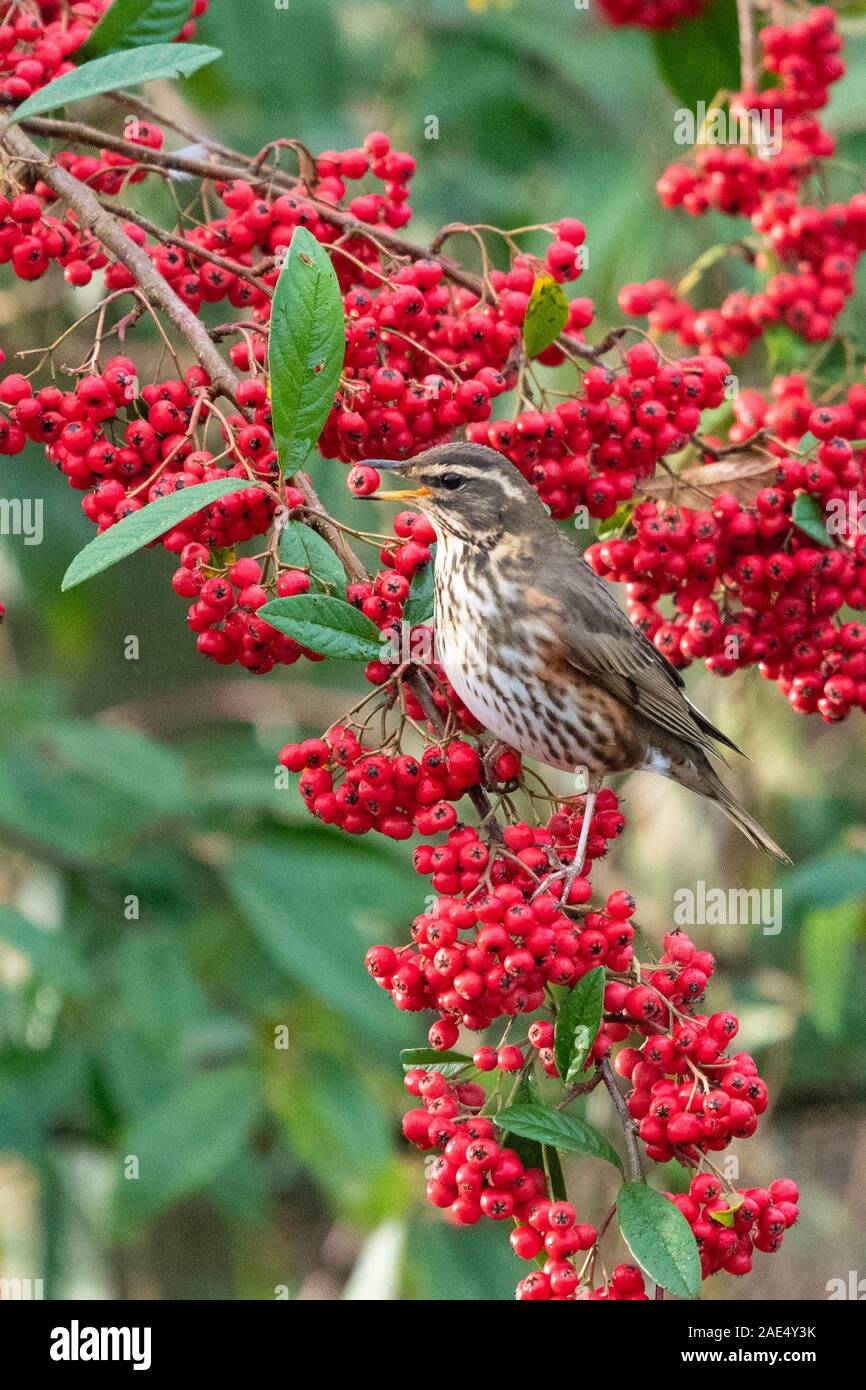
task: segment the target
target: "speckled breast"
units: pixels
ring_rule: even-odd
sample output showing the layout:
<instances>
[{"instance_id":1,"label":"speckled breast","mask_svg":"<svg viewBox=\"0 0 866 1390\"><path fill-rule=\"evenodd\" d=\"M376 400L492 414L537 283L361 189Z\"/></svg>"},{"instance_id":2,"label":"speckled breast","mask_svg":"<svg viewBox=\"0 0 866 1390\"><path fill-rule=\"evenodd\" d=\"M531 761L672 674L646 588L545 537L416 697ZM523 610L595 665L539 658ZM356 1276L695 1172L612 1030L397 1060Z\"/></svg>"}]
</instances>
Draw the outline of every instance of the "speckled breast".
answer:
<instances>
[{"instance_id":1,"label":"speckled breast","mask_svg":"<svg viewBox=\"0 0 866 1390\"><path fill-rule=\"evenodd\" d=\"M500 740L547 765L571 771L583 766L602 775L633 765L635 751L626 730L626 711L619 701L575 671L549 659L554 636L544 611L522 604L516 587L502 582L500 567L470 564L455 546L438 546L435 580L437 632L437 655L454 689L475 717Z\"/></svg>"}]
</instances>

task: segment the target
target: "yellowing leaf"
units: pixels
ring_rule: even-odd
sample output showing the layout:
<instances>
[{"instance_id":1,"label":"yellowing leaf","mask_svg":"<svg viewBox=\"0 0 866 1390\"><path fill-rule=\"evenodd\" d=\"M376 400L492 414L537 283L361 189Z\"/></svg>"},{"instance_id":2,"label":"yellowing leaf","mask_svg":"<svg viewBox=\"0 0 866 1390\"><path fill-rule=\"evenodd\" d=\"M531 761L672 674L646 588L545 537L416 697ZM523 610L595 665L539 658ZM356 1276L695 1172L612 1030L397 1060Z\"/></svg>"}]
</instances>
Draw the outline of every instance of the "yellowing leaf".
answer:
<instances>
[{"instance_id":1,"label":"yellowing leaf","mask_svg":"<svg viewBox=\"0 0 866 1390\"><path fill-rule=\"evenodd\" d=\"M569 310L568 301L560 285L549 275L541 275L535 281L528 304L523 329L523 338L527 357L532 358L537 356L553 343L566 326Z\"/></svg>"}]
</instances>

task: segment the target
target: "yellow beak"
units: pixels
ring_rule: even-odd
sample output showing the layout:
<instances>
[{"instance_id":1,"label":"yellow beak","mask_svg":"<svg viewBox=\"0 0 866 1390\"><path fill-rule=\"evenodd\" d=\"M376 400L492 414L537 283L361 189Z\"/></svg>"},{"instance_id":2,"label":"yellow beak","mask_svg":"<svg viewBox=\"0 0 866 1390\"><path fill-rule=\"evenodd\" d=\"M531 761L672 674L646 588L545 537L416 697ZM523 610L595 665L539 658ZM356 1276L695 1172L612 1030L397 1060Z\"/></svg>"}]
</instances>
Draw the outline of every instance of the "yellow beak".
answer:
<instances>
[{"instance_id":1,"label":"yellow beak","mask_svg":"<svg viewBox=\"0 0 866 1390\"><path fill-rule=\"evenodd\" d=\"M431 489L425 486L421 486L414 489L392 491L388 490L384 491L379 490L370 495L372 500L391 500L400 501L420 498L431 495Z\"/></svg>"}]
</instances>

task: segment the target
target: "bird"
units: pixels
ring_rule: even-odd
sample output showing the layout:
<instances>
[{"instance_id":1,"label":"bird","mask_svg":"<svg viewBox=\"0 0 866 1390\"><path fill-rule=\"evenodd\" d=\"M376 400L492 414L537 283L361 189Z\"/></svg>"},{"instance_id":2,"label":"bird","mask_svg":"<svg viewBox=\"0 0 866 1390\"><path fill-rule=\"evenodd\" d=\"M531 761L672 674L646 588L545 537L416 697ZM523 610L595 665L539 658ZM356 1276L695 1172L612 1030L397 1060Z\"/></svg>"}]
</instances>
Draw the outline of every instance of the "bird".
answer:
<instances>
[{"instance_id":1,"label":"bird","mask_svg":"<svg viewBox=\"0 0 866 1390\"><path fill-rule=\"evenodd\" d=\"M720 778L709 758L722 747L740 753L736 744L705 717L687 696L682 675L628 619L609 584L598 577L550 515L535 490L503 454L483 445L457 441L436 446L402 460L369 459L367 465L398 475L413 486L399 490L376 489L371 498L416 504L435 530L434 589L437 658L461 701L498 741L547 766L583 775L586 797L581 835L563 892L582 865L596 797L606 777L641 769L660 774L715 803L754 846L786 863L791 860Z\"/></svg>"}]
</instances>

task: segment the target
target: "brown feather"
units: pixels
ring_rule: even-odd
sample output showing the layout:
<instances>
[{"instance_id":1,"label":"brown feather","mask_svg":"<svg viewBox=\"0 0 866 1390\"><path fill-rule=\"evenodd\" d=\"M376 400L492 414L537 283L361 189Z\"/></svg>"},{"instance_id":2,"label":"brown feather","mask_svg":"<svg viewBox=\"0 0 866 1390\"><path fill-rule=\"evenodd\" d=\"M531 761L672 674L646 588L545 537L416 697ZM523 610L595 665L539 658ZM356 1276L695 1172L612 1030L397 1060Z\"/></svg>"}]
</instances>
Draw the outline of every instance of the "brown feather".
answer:
<instances>
[{"instance_id":1,"label":"brown feather","mask_svg":"<svg viewBox=\"0 0 866 1390\"><path fill-rule=\"evenodd\" d=\"M738 752L737 746L693 707L686 696L682 677L646 637L634 627L616 601L609 586L596 576L552 522L550 544L539 548L543 556L540 586L558 596L561 619L559 632L569 663L664 731L703 751L717 752L713 741L721 742Z\"/></svg>"}]
</instances>

